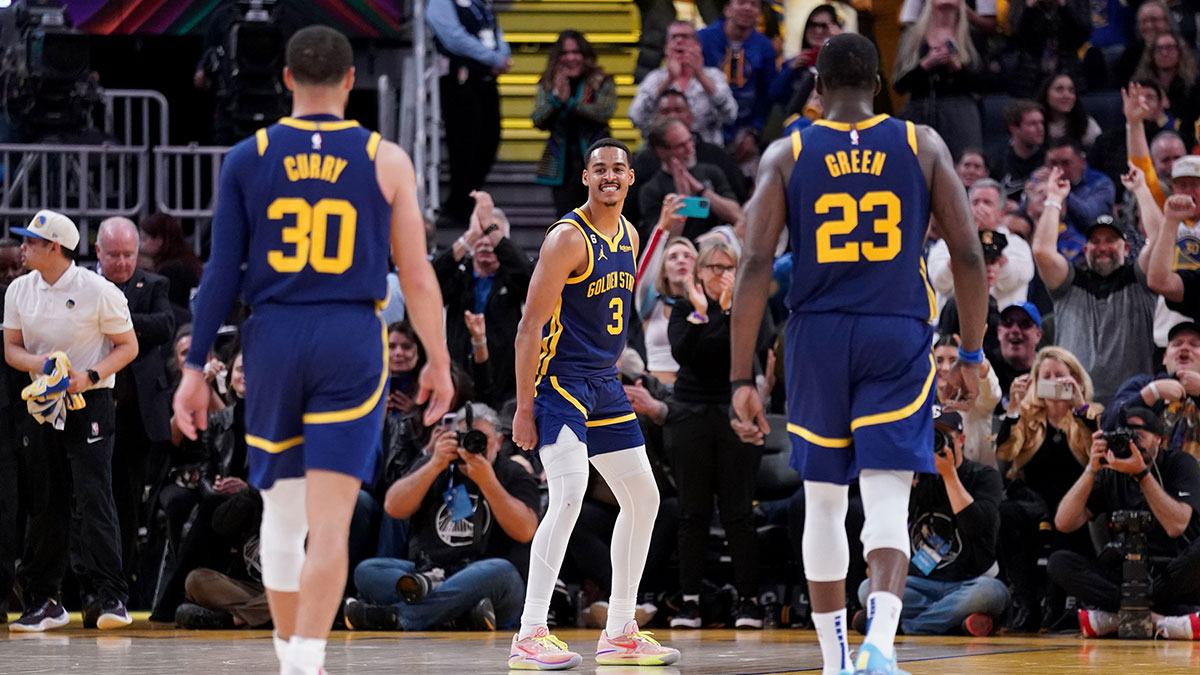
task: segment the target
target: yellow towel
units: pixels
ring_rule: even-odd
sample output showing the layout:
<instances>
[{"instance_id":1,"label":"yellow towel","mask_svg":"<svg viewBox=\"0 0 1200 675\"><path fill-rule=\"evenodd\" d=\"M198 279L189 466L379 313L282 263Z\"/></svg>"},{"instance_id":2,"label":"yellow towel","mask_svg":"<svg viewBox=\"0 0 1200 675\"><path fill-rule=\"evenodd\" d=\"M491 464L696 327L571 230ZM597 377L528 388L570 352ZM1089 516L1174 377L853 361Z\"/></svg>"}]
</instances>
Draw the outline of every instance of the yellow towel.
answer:
<instances>
[{"instance_id":1,"label":"yellow towel","mask_svg":"<svg viewBox=\"0 0 1200 675\"><path fill-rule=\"evenodd\" d=\"M62 430L65 426L66 410L78 410L85 407L86 403L82 394L68 394L70 363L69 357L61 350L51 354L43 366L43 375L39 376L21 392L22 398L27 401L27 410L41 424L50 422L56 430Z\"/></svg>"}]
</instances>

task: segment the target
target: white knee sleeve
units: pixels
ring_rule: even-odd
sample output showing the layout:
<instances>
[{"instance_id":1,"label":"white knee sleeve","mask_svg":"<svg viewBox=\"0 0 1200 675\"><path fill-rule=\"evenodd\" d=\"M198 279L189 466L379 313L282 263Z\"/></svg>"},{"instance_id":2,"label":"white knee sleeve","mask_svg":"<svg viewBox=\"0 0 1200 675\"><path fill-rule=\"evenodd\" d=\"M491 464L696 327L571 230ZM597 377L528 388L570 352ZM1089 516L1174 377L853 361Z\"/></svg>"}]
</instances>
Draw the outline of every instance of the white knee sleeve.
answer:
<instances>
[{"instance_id":1,"label":"white knee sleeve","mask_svg":"<svg viewBox=\"0 0 1200 675\"><path fill-rule=\"evenodd\" d=\"M262 491L263 511L260 533L260 552L263 585L268 589L285 592L299 592L301 575L305 557L305 542L308 531L306 512L306 481L302 478L277 480L271 488Z\"/></svg>"},{"instance_id":2,"label":"white knee sleeve","mask_svg":"<svg viewBox=\"0 0 1200 675\"><path fill-rule=\"evenodd\" d=\"M861 535L861 540L864 546L864 556L877 549L894 549L910 556L910 539L908 531L908 506L914 473L910 471L864 469L860 474L860 487L864 510L865 522Z\"/></svg>"},{"instance_id":3,"label":"white knee sleeve","mask_svg":"<svg viewBox=\"0 0 1200 675\"><path fill-rule=\"evenodd\" d=\"M611 545L612 578L609 614L609 629L619 631L627 621L633 619L638 589L644 569L660 501L658 488L644 446L598 455L590 460L613 492L620 506L620 511L614 527Z\"/></svg>"},{"instance_id":4,"label":"white knee sleeve","mask_svg":"<svg viewBox=\"0 0 1200 675\"><path fill-rule=\"evenodd\" d=\"M549 500L548 508L539 525L531 545L530 566L526 590L526 601L522 620L522 630L529 626L545 625L551 597L572 531L578 518L587 486L588 470L587 447L564 425L553 444L543 446L538 452L547 477Z\"/></svg>"},{"instance_id":5,"label":"white knee sleeve","mask_svg":"<svg viewBox=\"0 0 1200 675\"><path fill-rule=\"evenodd\" d=\"M818 582L835 582L846 578L849 562L849 546L845 529L845 521L848 508L848 486L822 482L805 481L805 523L802 538L802 554L807 580Z\"/></svg>"}]
</instances>

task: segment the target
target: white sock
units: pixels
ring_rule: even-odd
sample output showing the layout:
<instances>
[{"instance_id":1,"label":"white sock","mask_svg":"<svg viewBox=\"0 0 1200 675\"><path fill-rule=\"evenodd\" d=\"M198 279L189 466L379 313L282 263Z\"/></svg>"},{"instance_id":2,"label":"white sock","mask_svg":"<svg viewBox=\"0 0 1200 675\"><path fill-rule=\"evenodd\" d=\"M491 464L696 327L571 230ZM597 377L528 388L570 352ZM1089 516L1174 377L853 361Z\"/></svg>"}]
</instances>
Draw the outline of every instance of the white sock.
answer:
<instances>
[{"instance_id":1,"label":"white sock","mask_svg":"<svg viewBox=\"0 0 1200 675\"><path fill-rule=\"evenodd\" d=\"M546 513L538 527L531 545L530 562L519 640L531 636L541 627L546 626L550 601L572 531L577 520L586 490L589 471L586 446L564 425L555 443L541 447L539 452L547 478L549 501Z\"/></svg>"},{"instance_id":2,"label":"white sock","mask_svg":"<svg viewBox=\"0 0 1200 675\"><path fill-rule=\"evenodd\" d=\"M324 663L326 639L304 638L297 636L293 636L288 643L287 660L290 667L295 671L297 670L304 675L318 675Z\"/></svg>"},{"instance_id":3,"label":"white sock","mask_svg":"<svg viewBox=\"0 0 1200 675\"><path fill-rule=\"evenodd\" d=\"M694 602L699 604L700 598L700 594L683 594L682 598L684 602Z\"/></svg>"},{"instance_id":4,"label":"white sock","mask_svg":"<svg viewBox=\"0 0 1200 675\"><path fill-rule=\"evenodd\" d=\"M636 598L618 598L610 595L609 604L609 610L606 625L606 632L609 637L615 637L625 634L625 625L636 617Z\"/></svg>"},{"instance_id":5,"label":"white sock","mask_svg":"<svg viewBox=\"0 0 1200 675\"><path fill-rule=\"evenodd\" d=\"M636 617L636 600L659 507L659 491L643 445L596 456L590 460L617 498L620 510L614 526L611 542L612 579L606 630L607 634L613 637L624 634L626 624Z\"/></svg>"},{"instance_id":6,"label":"white sock","mask_svg":"<svg viewBox=\"0 0 1200 675\"><path fill-rule=\"evenodd\" d=\"M275 653L281 667L281 671L285 669L287 664L288 641L281 638L277 632L273 632L273 642Z\"/></svg>"},{"instance_id":7,"label":"white sock","mask_svg":"<svg viewBox=\"0 0 1200 675\"><path fill-rule=\"evenodd\" d=\"M813 613L812 617L819 641L824 663L822 675L839 675L844 671L852 670L848 644L846 611L844 608L833 612L821 613Z\"/></svg>"},{"instance_id":8,"label":"white sock","mask_svg":"<svg viewBox=\"0 0 1200 675\"><path fill-rule=\"evenodd\" d=\"M864 643L873 645L886 657L891 657L894 652L894 641L903 604L901 598L887 591L874 591L867 597L868 625L868 633Z\"/></svg>"}]
</instances>

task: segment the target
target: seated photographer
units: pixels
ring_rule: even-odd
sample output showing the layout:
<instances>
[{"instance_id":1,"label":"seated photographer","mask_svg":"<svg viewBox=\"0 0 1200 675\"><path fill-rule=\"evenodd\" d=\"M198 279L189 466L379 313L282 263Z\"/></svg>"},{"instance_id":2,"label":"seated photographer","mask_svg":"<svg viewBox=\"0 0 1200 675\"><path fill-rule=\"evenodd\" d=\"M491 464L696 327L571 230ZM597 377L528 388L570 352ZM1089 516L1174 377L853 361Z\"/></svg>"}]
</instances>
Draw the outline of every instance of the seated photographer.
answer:
<instances>
[{"instance_id":1,"label":"seated photographer","mask_svg":"<svg viewBox=\"0 0 1200 675\"><path fill-rule=\"evenodd\" d=\"M1191 321L1183 321L1172 327L1168 334L1168 343L1162 359L1163 370L1154 375L1144 374L1135 375L1123 383L1114 396L1112 404L1102 419L1101 427L1110 428L1115 425L1117 412L1125 405L1145 405L1162 417L1167 448L1194 453L1198 446L1200 421L1200 407L1196 404L1200 393L1200 326Z\"/></svg>"},{"instance_id":2,"label":"seated photographer","mask_svg":"<svg viewBox=\"0 0 1200 675\"><path fill-rule=\"evenodd\" d=\"M248 452L246 443L244 398L245 382L242 352L236 352L229 364L229 387L232 397L229 407L208 413L208 427L197 441L184 441L193 446L200 445L191 455L200 459L196 463L173 471L173 482L162 489L160 499L169 521L177 521L181 532L190 515L192 525L183 535L176 552L174 569L164 583L164 589L150 617L150 621L167 622L176 621L176 609L184 600L186 578L191 571L201 567L223 570L230 556L229 540L213 526L217 510L234 496L246 492L257 495L257 491L248 484ZM199 506L191 516L193 505ZM172 419L172 429L177 427Z\"/></svg>"},{"instance_id":3,"label":"seated photographer","mask_svg":"<svg viewBox=\"0 0 1200 675\"><path fill-rule=\"evenodd\" d=\"M1094 550L1087 532L1068 534L1053 532L1052 521L1060 499L1067 493L1080 467L1086 465L1092 435L1103 407L1092 401L1092 380L1072 353L1059 347L1046 347L1039 351L1030 371L1035 376L1019 402L1010 402L1008 413L1002 419L997 441L996 460L1010 463L1006 476L1008 482L1005 499L1001 504L1000 553L1003 569L1013 593L1014 610L1010 617L1010 627L1028 632L1040 628L1043 583L1037 564L1047 546L1052 550L1070 548L1088 556ZM1057 619L1057 603L1046 616L1047 625Z\"/></svg>"},{"instance_id":4,"label":"seated photographer","mask_svg":"<svg viewBox=\"0 0 1200 675\"><path fill-rule=\"evenodd\" d=\"M537 526L540 500L536 478L510 459L497 459L502 440L495 411L485 405L469 403L433 432L433 452L421 458L411 472L388 489L383 507L391 518L410 518L409 559L375 558L363 561L354 570L354 580L362 601L347 600L344 610L347 627L356 630L426 630L455 623L457 628L484 630L516 625L524 602L524 583L513 560L527 563L528 549Z\"/></svg>"},{"instance_id":5,"label":"seated photographer","mask_svg":"<svg viewBox=\"0 0 1200 675\"><path fill-rule=\"evenodd\" d=\"M1155 412L1135 402L1119 411L1114 431L1094 434L1088 464L1056 510L1055 525L1060 532L1078 531L1097 514L1110 514L1114 531L1122 534L1093 561L1070 551L1057 551L1050 556L1047 573L1054 582L1079 599L1084 608L1079 611L1080 629L1086 637L1097 637L1116 632L1122 596L1123 565L1126 559L1122 544L1143 530L1145 552L1149 555L1149 599L1157 637L1200 640L1200 615L1193 613L1200 604L1200 469L1191 457L1177 450L1161 449L1163 427ZM1148 512L1143 516L1123 512Z\"/></svg>"},{"instance_id":6,"label":"seated photographer","mask_svg":"<svg viewBox=\"0 0 1200 675\"><path fill-rule=\"evenodd\" d=\"M997 470L963 457L964 433L961 415L935 407L935 463L938 475L918 474L909 499L909 532L913 550L905 586L900 625L905 634L942 635L961 630L965 634L980 637L991 634L995 622L1008 608L1009 592L1005 584L996 578L998 571L996 552L1002 482ZM855 627L866 633L866 611L861 609L855 616ZM864 580L857 591L864 606L870 589L868 580Z\"/></svg>"}]
</instances>

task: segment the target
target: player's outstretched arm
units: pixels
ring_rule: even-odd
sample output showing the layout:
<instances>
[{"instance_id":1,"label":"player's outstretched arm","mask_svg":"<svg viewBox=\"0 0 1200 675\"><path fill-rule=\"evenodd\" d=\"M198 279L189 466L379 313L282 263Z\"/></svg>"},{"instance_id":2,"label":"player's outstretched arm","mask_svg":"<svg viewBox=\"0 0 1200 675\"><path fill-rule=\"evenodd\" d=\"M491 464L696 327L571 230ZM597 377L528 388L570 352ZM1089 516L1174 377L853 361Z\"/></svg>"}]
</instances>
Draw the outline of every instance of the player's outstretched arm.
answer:
<instances>
[{"instance_id":1,"label":"player's outstretched arm","mask_svg":"<svg viewBox=\"0 0 1200 675\"><path fill-rule=\"evenodd\" d=\"M758 184L752 198L745 207L746 238L736 280L731 307L731 381L753 382L753 355L769 291L775 247L786 223L786 187L793 165L791 138L774 141L767 149L760 163ZM742 441L758 444L764 443L764 435L770 431L756 387L751 384L742 384L732 389L733 405L736 418L731 422Z\"/></svg>"},{"instance_id":2,"label":"player's outstretched arm","mask_svg":"<svg viewBox=\"0 0 1200 675\"><path fill-rule=\"evenodd\" d=\"M983 254L965 190L957 173L947 146L936 132L925 126L917 125L918 158L930 187L930 206L937 228L949 251L960 324L960 351L974 352L982 348L988 309L988 289ZM951 396L967 407L973 405L979 387L977 366L960 362L951 375Z\"/></svg>"},{"instance_id":3,"label":"player's outstretched arm","mask_svg":"<svg viewBox=\"0 0 1200 675\"><path fill-rule=\"evenodd\" d=\"M417 403L429 402L425 410L423 420L426 426L432 425L447 412L454 397L454 391L449 372L450 361L444 332L442 312L443 302L436 276L427 258L424 223L417 199L414 169L408 156L397 144L383 140L378 150L377 175L382 191L392 205L390 236L392 255L406 302L406 312L427 354L427 362L420 375Z\"/></svg>"},{"instance_id":4,"label":"player's outstretched arm","mask_svg":"<svg viewBox=\"0 0 1200 675\"><path fill-rule=\"evenodd\" d=\"M515 371L517 395L517 408L513 423L513 442L525 451L537 447L538 437L533 417L534 384L540 350L541 330L552 315L561 298L561 293L567 281L576 271L581 272L587 267L587 244L579 230L573 226L562 225L551 230L544 241L531 279L524 312L520 321L515 342Z\"/></svg>"}]
</instances>

